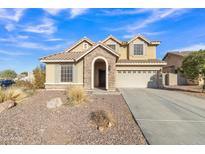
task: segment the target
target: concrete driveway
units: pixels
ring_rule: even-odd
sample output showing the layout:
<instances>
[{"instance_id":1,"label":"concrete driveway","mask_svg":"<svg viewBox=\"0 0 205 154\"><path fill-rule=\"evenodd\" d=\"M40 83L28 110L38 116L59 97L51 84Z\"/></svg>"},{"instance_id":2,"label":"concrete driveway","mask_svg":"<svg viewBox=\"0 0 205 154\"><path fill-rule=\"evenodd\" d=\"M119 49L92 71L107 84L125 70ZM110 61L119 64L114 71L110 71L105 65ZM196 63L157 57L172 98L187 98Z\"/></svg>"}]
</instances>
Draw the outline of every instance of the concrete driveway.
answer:
<instances>
[{"instance_id":1,"label":"concrete driveway","mask_svg":"<svg viewBox=\"0 0 205 154\"><path fill-rule=\"evenodd\" d=\"M163 90L151 89L120 89L120 90L130 109L149 143L150 144L205 144L205 99L200 98L193 96L174 91Z\"/></svg>"}]
</instances>

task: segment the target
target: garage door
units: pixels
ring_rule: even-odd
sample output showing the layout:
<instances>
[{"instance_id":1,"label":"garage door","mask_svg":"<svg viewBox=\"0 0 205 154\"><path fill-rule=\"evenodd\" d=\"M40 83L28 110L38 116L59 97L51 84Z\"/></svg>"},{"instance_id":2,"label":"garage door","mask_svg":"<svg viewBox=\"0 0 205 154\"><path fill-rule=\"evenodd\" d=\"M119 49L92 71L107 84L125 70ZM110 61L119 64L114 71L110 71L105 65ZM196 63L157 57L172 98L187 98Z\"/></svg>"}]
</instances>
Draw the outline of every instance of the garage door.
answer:
<instances>
[{"instance_id":1,"label":"garage door","mask_svg":"<svg viewBox=\"0 0 205 154\"><path fill-rule=\"evenodd\" d=\"M140 88L153 87L157 87L157 71L155 70L118 70L116 76L116 87L121 88Z\"/></svg>"}]
</instances>

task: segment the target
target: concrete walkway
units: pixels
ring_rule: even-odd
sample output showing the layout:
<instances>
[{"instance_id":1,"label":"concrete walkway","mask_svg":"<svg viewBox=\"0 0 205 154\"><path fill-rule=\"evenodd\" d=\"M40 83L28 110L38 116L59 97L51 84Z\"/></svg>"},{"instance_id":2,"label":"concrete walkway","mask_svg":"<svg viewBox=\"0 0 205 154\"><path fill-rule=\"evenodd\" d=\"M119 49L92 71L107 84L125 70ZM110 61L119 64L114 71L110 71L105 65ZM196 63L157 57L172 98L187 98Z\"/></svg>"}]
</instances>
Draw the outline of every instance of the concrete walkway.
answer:
<instances>
[{"instance_id":1,"label":"concrete walkway","mask_svg":"<svg viewBox=\"0 0 205 154\"><path fill-rule=\"evenodd\" d=\"M205 99L199 98L194 96L190 96L179 92L174 91L151 89L120 89L120 90L130 109L149 143L150 144L205 144Z\"/></svg>"}]
</instances>

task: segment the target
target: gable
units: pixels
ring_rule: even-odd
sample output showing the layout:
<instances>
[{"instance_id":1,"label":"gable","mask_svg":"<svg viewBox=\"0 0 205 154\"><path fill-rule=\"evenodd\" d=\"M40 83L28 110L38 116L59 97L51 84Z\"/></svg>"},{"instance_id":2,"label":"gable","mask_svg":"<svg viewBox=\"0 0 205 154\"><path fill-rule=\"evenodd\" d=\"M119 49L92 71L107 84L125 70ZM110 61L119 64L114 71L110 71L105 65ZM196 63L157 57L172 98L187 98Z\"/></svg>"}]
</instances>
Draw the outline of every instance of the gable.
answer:
<instances>
[{"instance_id":1,"label":"gable","mask_svg":"<svg viewBox=\"0 0 205 154\"><path fill-rule=\"evenodd\" d=\"M105 51L117 57L119 57L119 54L115 52L115 51L108 47L100 43L97 44L89 49L81 56L76 60L78 61L79 60L88 54L92 52L98 48L99 50L99 47Z\"/></svg>"},{"instance_id":2,"label":"gable","mask_svg":"<svg viewBox=\"0 0 205 154\"><path fill-rule=\"evenodd\" d=\"M149 45L148 42L139 37L135 39L131 42L129 43L136 44L142 44Z\"/></svg>"},{"instance_id":3,"label":"gable","mask_svg":"<svg viewBox=\"0 0 205 154\"><path fill-rule=\"evenodd\" d=\"M86 50L88 50L83 48L84 43L87 43L88 44L88 48L89 48L93 45L92 44L85 40L81 42L76 46L69 51L72 52L81 52Z\"/></svg>"},{"instance_id":4,"label":"gable","mask_svg":"<svg viewBox=\"0 0 205 154\"><path fill-rule=\"evenodd\" d=\"M115 40L111 38L107 39L104 43L105 44L114 44L119 45L119 43Z\"/></svg>"}]
</instances>

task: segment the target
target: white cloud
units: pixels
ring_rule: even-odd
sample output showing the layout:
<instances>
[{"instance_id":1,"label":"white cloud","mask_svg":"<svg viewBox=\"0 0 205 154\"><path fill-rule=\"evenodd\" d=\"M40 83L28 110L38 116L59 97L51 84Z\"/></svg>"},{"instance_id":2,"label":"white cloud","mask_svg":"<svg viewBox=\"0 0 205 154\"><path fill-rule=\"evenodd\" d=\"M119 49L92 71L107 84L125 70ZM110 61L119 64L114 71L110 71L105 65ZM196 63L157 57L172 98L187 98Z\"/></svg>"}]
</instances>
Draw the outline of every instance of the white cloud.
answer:
<instances>
[{"instance_id":1,"label":"white cloud","mask_svg":"<svg viewBox=\"0 0 205 154\"><path fill-rule=\"evenodd\" d=\"M90 9L84 8L73 8L71 9L70 10L70 18L72 19L83 14L88 13L86 12Z\"/></svg>"},{"instance_id":2,"label":"white cloud","mask_svg":"<svg viewBox=\"0 0 205 154\"><path fill-rule=\"evenodd\" d=\"M26 55L30 55L30 53L24 52L20 52L10 51L0 50L0 54L2 54L12 56L17 56Z\"/></svg>"},{"instance_id":3,"label":"white cloud","mask_svg":"<svg viewBox=\"0 0 205 154\"><path fill-rule=\"evenodd\" d=\"M4 37L0 38L0 42L4 42L15 43L29 38L29 36L25 35L13 35L12 37L12 35L8 37Z\"/></svg>"},{"instance_id":4,"label":"white cloud","mask_svg":"<svg viewBox=\"0 0 205 154\"><path fill-rule=\"evenodd\" d=\"M153 9L142 8L144 9L125 9L127 10L123 9L112 9L104 10L102 11L102 15L112 16L127 15L132 15L148 12L149 12Z\"/></svg>"},{"instance_id":5,"label":"white cloud","mask_svg":"<svg viewBox=\"0 0 205 154\"><path fill-rule=\"evenodd\" d=\"M0 19L4 19L13 21L18 22L20 20L24 13L25 9L19 9L21 8L17 9L5 9L1 8L0 11Z\"/></svg>"},{"instance_id":6,"label":"white cloud","mask_svg":"<svg viewBox=\"0 0 205 154\"><path fill-rule=\"evenodd\" d=\"M205 44L201 43L197 44L195 44L188 46L176 49L171 50L173 51L196 51L201 49L205 49Z\"/></svg>"},{"instance_id":7,"label":"white cloud","mask_svg":"<svg viewBox=\"0 0 205 154\"><path fill-rule=\"evenodd\" d=\"M176 17L181 15L189 11L191 9L183 9L176 8L172 9L146 9L138 10L139 11L138 13L143 12L147 12L149 13L148 17L144 17L143 19L136 22L131 23L127 24L125 24L122 26L111 28L104 28L105 30L112 31L125 31L129 33L129 35L132 34L132 35L141 29L142 29L148 26L149 25L162 20L164 19ZM125 14L127 14L129 13L125 11ZM137 15L137 9L135 13L136 13ZM124 12L120 13L123 14L123 13Z\"/></svg>"},{"instance_id":8,"label":"white cloud","mask_svg":"<svg viewBox=\"0 0 205 154\"><path fill-rule=\"evenodd\" d=\"M159 32L143 32L142 35L152 36L156 35L160 35L164 33L165 33L165 31L161 31Z\"/></svg>"},{"instance_id":9,"label":"white cloud","mask_svg":"<svg viewBox=\"0 0 205 154\"><path fill-rule=\"evenodd\" d=\"M20 39L28 39L30 37L26 35L18 35L17 37Z\"/></svg>"},{"instance_id":10,"label":"white cloud","mask_svg":"<svg viewBox=\"0 0 205 154\"><path fill-rule=\"evenodd\" d=\"M164 33L164 31L160 31L162 32L143 32L141 33L140 34L145 36L149 36L160 35ZM123 38L128 39L129 39L134 37L140 33L129 33L130 34L123 35Z\"/></svg>"},{"instance_id":11,"label":"white cloud","mask_svg":"<svg viewBox=\"0 0 205 154\"><path fill-rule=\"evenodd\" d=\"M64 10L66 9L58 8L44 8L43 10L48 13L54 16L57 15Z\"/></svg>"},{"instance_id":12,"label":"white cloud","mask_svg":"<svg viewBox=\"0 0 205 154\"><path fill-rule=\"evenodd\" d=\"M163 19L168 18L175 17L183 14L187 12L189 10L187 9L181 9L176 8L172 9L152 9L151 11L151 15L145 19L143 20L130 25L126 25L128 26L126 27L129 32L132 31L133 31L144 28L150 24L154 23Z\"/></svg>"},{"instance_id":13,"label":"white cloud","mask_svg":"<svg viewBox=\"0 0 205 154\"><path fill-rule=\"evenodd\" d=\"M15 44L15 46L23 48L33 49L46 50L53 50L51 51L56 50L58 50L63 48L63 45L62 44L58 45L51 46L49 45L45 45L40 43L30 42L19 42Z\"/></svg>"},{"instance_id":14,"label":"white cloud","mask_svg":"<svg viewBox=\"0 0 205 154\"><path fill-rule=\"evenodd\" d=\"M51 38L46 41L52 42L57 41L64 41L64 39L58 38Z\"/></svg>"},{"instance_id":15,"label":"white cloud","mask_svg":"<svg viewBox=\"0 0 205 154\"><path fill-rule=\"evenodd\" d=\"M42 34L49 34L47 35L52 34L55 32L56 32L57 28L55 25L53 20L48 18L44 18L42 21L42 23L33 25L25 26L23 29L23 31Z\"/></svg>"},{"instance_id":16,"label":"white cloud","mask_svg":"<svg viewBox=\"0 0 205 154\"><path fill-rule=\"evenodd\" d=\"M10 23L5 25L5 29L10 32L11 31L13 31L16 27L14 24Z\"/></svg>"}]
</instances>

